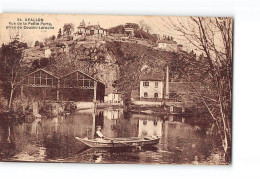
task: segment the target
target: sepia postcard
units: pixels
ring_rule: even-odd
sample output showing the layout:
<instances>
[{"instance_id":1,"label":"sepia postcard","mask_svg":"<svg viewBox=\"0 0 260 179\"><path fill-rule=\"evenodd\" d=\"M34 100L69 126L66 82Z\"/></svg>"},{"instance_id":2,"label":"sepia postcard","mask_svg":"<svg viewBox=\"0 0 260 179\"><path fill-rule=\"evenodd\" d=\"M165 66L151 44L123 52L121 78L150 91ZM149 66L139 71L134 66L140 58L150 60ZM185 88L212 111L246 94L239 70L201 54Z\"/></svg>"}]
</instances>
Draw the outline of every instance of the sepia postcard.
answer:
<instances>
[{"instance_id":1,"label":"sepia postcard","mask_svg":"<svg viewBox=\"0 0 260 179\"><path fill-rule=\"evenodd\" d=\"M159 164L216 165L229 165L231 161L232 97L233 19L229 17L184 17L162 16L123 16L99 15L20 14L5 13L0 16L0 161L54 162L62 163Z\"/></svg>"}]
</instances>

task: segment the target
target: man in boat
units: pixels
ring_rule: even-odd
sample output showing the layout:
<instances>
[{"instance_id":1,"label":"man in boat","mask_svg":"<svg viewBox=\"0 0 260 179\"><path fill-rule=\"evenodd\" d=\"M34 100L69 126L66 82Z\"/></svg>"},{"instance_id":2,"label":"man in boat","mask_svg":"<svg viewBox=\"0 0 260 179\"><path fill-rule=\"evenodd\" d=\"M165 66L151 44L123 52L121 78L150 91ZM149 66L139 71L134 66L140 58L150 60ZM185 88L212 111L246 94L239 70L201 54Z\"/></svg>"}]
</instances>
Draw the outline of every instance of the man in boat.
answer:
<instances>
[{"instance_id":1,"label":"man in boat","mask_svg":"<svg viewBox=\"0 0 260 179\"><path fill-rule=\"evenodd\" d=\"M94 138L96 140L102 140L106 137L101 133L101 126L97 126L96 133L95 131Z\"/></svg>"}]
</instances>

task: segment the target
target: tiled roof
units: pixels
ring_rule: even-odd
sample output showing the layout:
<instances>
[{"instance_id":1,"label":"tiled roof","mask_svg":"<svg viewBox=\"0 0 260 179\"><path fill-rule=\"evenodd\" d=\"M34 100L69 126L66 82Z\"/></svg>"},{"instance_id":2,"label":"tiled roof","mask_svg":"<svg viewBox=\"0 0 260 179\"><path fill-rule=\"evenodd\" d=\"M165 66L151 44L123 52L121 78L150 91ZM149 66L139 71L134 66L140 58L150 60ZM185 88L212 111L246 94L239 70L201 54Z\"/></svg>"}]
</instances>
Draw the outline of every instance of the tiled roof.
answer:
<instances>
[{"instance_id":1,"label":"tiled roof","mask_svg":"<svg viewBox=\"0 0 260 179\"><path fill-rule=\"evenodd\" d=\"M78 27L79 28L84 28L86 26L84 20L82 20L82 21Z\"/></svg>"},{"instance_id":2,"label":"tiled roof","mask_svg":"<svg viewBox=\"0 0 260 179\"><path fill-rule=\"evenodd\" d=\"M141 74L139 79L141 80L139 81L163 81L164 79L164 74L162 73L158 73L156 74Z\"/></svg>"},{"instance_id":3,"label":"tiled roof","mask_svg":"<svg viewBox=\"0 0 260 179\"><path fill-rule=\"evenodd\" d=\"M89 30L94 29L96 30L103 29L99 26L101 25L90 25L85 28Z\"/></svg>"}]
</instances>

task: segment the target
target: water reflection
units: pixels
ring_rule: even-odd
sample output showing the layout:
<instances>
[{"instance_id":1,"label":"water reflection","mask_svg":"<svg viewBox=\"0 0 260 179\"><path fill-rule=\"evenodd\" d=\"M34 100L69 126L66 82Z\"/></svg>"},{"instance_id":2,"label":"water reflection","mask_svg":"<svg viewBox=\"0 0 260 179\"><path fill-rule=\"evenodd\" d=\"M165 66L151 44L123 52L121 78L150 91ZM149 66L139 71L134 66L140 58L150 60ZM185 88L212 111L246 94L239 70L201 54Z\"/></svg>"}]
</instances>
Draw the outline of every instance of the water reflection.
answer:
<instances>
[{"instance_id":1,"label":"water reflection","mask_svg":"<svg viewBox=\"0 0 260 179\"><path fill-rule=\"evenodd\" d=\"M0 160L7 161L39 161L44 162L48 161L59 162L76 162L111 163L163 163L196 164L206 162L206 163L221 163L220 157L217 153L219 146L218 142L215 136L212 132L212 126L208 128L204 129L198 126L190 125L187 121L191 121L191 119L176 116L162 117L151 115L124 113L122 109L106 109L98 110L91 109L79 111L72 115L54 117L49 119L36 120L24 122L20 124L14 123L0 123ZM160 142L157 146L148 148L127 148L123 150L111 149L94 149L88 148L83 144L74 139L77 137L87 137L93 140L96 126L102 126L101 132L107 137L161 136Z\"/></svg>"},{"instance_id":2,"label":"water reflection","mask_svg":"<svg viewBox=\"0 0 260 179\"><path fill-rule=\"evenodd\" d=\"M163 123L161 119L160 121L160 118L156 116L147 115L133 114L132 116L133 118L138 120L139 125L138 130L138 135L139 137L144 136L162 136L162 125Z\"/></svg>"}]
</instances>

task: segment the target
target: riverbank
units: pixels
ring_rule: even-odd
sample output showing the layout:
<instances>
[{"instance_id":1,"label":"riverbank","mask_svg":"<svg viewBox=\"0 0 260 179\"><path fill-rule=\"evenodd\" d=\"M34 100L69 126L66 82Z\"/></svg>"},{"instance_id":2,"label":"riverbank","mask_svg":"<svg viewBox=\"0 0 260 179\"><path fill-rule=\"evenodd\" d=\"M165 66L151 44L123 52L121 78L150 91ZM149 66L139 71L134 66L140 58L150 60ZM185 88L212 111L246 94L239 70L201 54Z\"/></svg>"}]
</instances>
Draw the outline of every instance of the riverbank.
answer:
<instances>
[{"instance_id":1,"label":"riverbank","mask_svg":"<svg viewBox=\"0 0 260 179\"><path fill-rule=\"evenodd\" d=\"M187 116L198 116L203 114L206 112L201 111L195 107L180 107L163 105L159 106L151 106L145 105L141 106L139 105L131 105L128 110L131 112L135 113L146 114L153 114L159 116L168 116L172 115Z\"/></svg>"},{"instance_id":2,"label":"riverbank","mask_svg":"<svg viewBox=\"0 0 260 179\"><path fill-rule=\"evenodd\" d=\"M26 119L26 115L20 112L14 112L7 111L0 113L0 123L11 122L15 122L24 121Z\"/></svg>"},{"instance_id":3,"label":"riverbank","mask_svg":"<svg viewBox=\"0 0 260 179\"><path fill-rule=\"evenodd\" d=\"M48 118L60 115L64 115L74 113L77 109L77 108L74 102L65 102L57 101L59 102L47 101L30 101L32 102L23 103L23 106L17 107L15 107L9 110L7 108L5 111L1 111L0 116L0 122L12 122L17 121L32 120L38 118Z\"/></svg>"}]
</instances>

